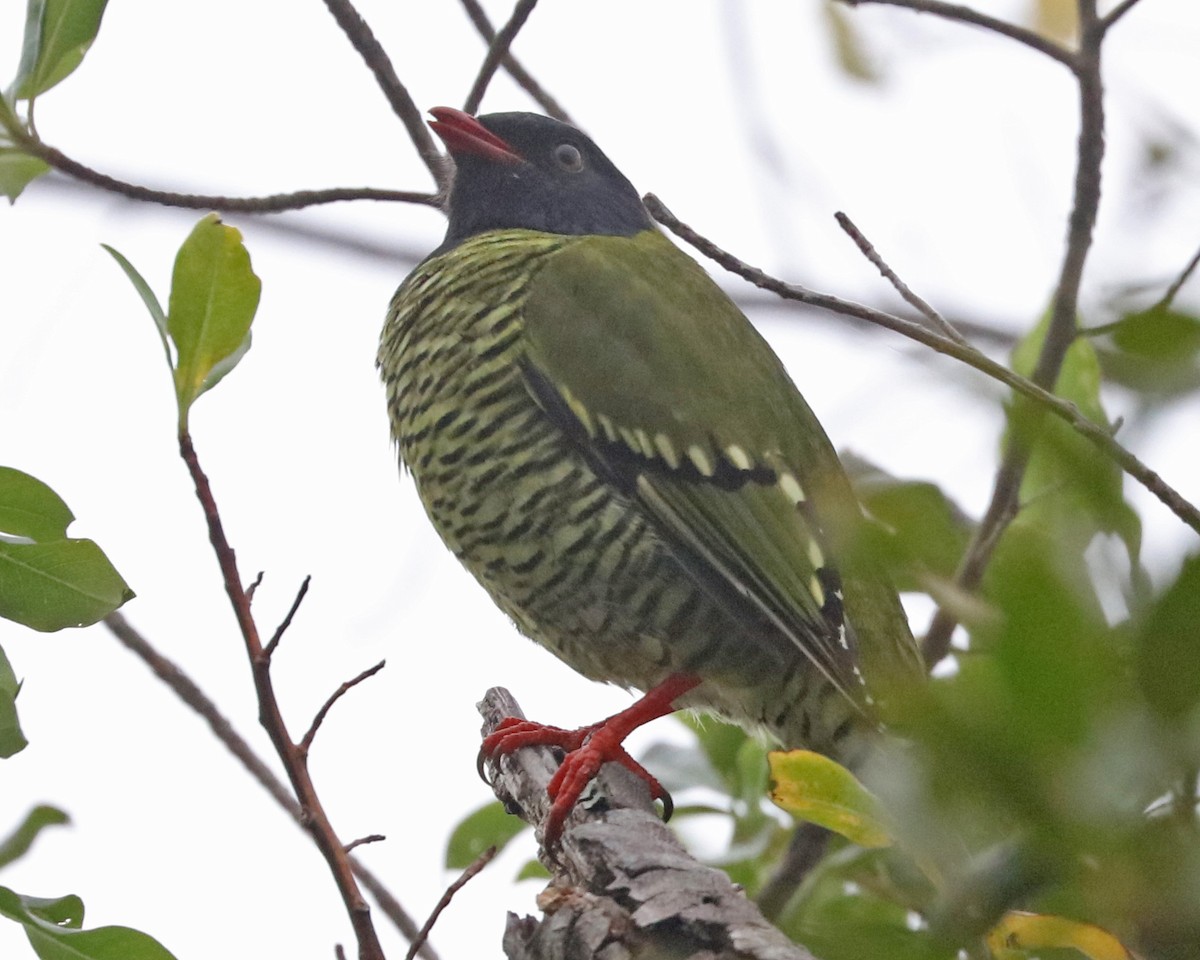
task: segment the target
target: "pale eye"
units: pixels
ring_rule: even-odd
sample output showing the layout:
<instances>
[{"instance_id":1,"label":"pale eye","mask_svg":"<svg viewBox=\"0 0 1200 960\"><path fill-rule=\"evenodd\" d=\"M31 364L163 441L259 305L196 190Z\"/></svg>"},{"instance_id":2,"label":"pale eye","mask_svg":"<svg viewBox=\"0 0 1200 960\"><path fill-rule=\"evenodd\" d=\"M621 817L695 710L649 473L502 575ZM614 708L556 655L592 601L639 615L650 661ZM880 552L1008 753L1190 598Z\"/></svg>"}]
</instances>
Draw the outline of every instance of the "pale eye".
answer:
<instances>
[{"instance_id":1,"label":"pale eye","mask_svg":"<svg viewBox=\"0 0 1200 960\"><path fill-rule=\"evenodd\" d=\"M565 170L573 173L581 171L584 165L582 155L578 148L569 143L562 143L554 149L554 157L559 166Z\"/></svg>"}]
</instances>

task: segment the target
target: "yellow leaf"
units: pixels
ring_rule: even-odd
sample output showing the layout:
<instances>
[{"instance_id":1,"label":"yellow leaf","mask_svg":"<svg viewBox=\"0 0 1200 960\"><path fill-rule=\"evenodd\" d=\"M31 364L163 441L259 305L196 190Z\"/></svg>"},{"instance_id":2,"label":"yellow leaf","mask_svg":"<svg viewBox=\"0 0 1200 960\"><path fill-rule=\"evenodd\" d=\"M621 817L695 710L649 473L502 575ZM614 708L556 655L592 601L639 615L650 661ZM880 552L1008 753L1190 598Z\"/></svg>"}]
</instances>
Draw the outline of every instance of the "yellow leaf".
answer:
<instances>
[{"instance_id":1,"label":"yellow leaf","mask_svg":"<svg viewBox=\"0 0 1200 960\"><path fill-rule=\"evenodd\" d=\"M1077 0L1033 0L1032 25L1037 32L1048 39L1063 43L1071 43L1076 40L1078 33L1078 13Z\"/></svg>"},{"instance_id":2,"label":"yellow leaf","mask_svg":"<svg viewBox=\"0 0 1200 960\"><path fill-rule=\"evenodd\" d=\"M823 755L809 751L798 750L787 752L776 751L768 754L772 782L769 796L775 803L798 818L816 823L838 833L860 846L871 848L891 846L892 839L884 823L877 799L846 769Z\"/></svg>"},{"instance_id":3,"label":"yellow leaf","mask_svg":"<svg viewBox=\"0 0 1200 960\"><path fill-rule=\"evenodd\" d=\"M1015 911L1009 911L987 935L987 945L997 960L1008 960L1016 957L1018 951L1052 948L1073 948L1092 960L1137 960L1136 956L1110 933L1099 926L1058 916Z\"/></svg>"}]
</instances>

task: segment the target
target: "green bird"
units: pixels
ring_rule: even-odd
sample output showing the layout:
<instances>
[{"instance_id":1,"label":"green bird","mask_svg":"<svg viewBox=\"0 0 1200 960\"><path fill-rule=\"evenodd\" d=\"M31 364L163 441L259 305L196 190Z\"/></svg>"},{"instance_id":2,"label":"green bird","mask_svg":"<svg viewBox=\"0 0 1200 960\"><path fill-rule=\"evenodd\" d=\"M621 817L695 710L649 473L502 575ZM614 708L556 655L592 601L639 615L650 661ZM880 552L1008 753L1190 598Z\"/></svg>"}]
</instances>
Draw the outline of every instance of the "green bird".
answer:
<instances>
[{"instance_id":1,"label":"green bird","mask_svg":"<svg viewBox=\"0 0 1200 960\"><path fill-rule=\"evenodd\" d=\"M445 241L404 280L390 306L378 355L394 439L430 519L446 544L521 631L588 678L648 692L627 711L578 732L511 723L483 744L487 753L553 741L571 751L550 790L558 796L543 836L552 840L580 791L604 760L619 760L657 785L619 746L628 730L677 708L698 708L770 734L786 747L805 747L852 763L874 725L874 701L924 674L896 592L860 545L864 517L827 435L770 347L717 284L657 229L632 185L588 137L570 125L526 112L477 117L443 106L430 123L456 161Z\"/></svg>"}]
</instances>

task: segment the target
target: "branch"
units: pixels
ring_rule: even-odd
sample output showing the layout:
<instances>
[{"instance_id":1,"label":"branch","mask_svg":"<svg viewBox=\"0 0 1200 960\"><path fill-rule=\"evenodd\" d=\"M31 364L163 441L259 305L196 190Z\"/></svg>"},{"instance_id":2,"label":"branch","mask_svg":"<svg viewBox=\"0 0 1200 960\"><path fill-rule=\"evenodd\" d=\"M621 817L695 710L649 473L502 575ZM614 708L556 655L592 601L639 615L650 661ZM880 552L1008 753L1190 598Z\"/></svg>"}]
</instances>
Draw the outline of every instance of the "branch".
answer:
<instances>
[{"instance_id":1,"label":"branch","mask_svg":"<svg viewBox=\"0 0 1200 960\"><path fill-rule=\"evenodd\" d=\"M199 463L190 435L183 429L179 434L180 453L192 477L229 598L250 659L260 712L260 718L283 764L299 802L302 824L307 827L325 858L341 895L357 938L360 960L383 960L383 953L371 920L369 907L358 889L345 847L339 840L324 810L308 772L303 753L290 738L274 692L269 659L265 654L237 566L235 554L227 540L209 482Z\"/></svg>"},{"instance_id":2,"label":"branch","mask_svg":"<svg viewBox=\"0 0 1200 960\"><path fill-rule=\"evenodd\" d=\"M515 38L536 5L537 0L518 0L509 20L494 37L477 76L464 104L464 111L473 114L477 111L488 85Z\"/></svg>"},{"instance_id":3,"label":"branch","mask_svg":"<svg viewBox=\"0 0 1200 960\"><path fill-rule=\"evenodd\" d=\"M349 0L324 0L327 8L375 77L377 83L395 113L403 123L419 155L433 176L441 194L447 190L451 176L449 166L437 147L424 121L423 115L400 80L387 54L369 27Z\"/></svg>"},{"instance_id":4,"label":"branch","mask_svg":"<svg viewBox=\"0 0 1200 960\"><path fill-rule=\"evenodd\" d=\"M264 648L264 656L270 660L282 639L283 635L290 626L296 614L308 591L311 580L311 575L306 575L287 613ZM251 586L255 588L261 582L262 576L260 572L255 581ZM252 591L248 591L248 597L252 599Z\"/></svg>"},{"instance_id":5,"label":"branch","mask_svg":"<svg viewBox=\"0 0 1200 960\"><path fill-rule=\"evenodd\" d=\"M654 218L716 263L758 287L785 299L793 300L892 330L976 369L1042 406L1093 442L1196 532L1200 534L1200 511L1133 454L1114 440L1107 428L1090 420L1072 403L1057 396L969 346L964 346L919 324L864 305L783 282L748 264L721 248L678 219L651 193L642 198Z\"/></svg>"},{"instance_id":6,"label":"branch","mask_svg":"<svg viewBox=\"0 0 1200 960\"><path fill-rule=\"evenodd\" d=\"M114 612L104 619L105 626L132 652L141 659L162 682L206 721L219 741L237 758L251 775L299 826L304 826L300 807L289 789L267 766L243 737L235 730L216 705L177 664L158 652L141 633L132 626L120 612ZM376 876L356 858L350 858L355 874L403 936L411 942L419 932L416 923ZM437 955L427 943L420 954L428 960L438 960Z\"/></svg>"},{"instance_id":7,"label":"branch","mask_svg":"<svg viewBox=\"0 0 1200 960\"><path fill-rule=\"evenodd\" d=\"M547 115L573 125L573 122L565 109L536 80L520 63L511 52L506 51L501 60L501 64L515 82L525 90L534 99ZM462 4L475 27L484 40L490 45L496 40L496 32L478 0L461 0Z\"/></svg>"},{"instance_id":8,"label":"branch","mask_svg":"<svg viewBox=\"0 0 1200 960\"><path fill-rule=\"evenodd\" d=\"M1114 9L1101 20L1101 28L1105 33L1109 29L1137 4L1140 0L1123 0Z\"/></svg>"},{"instance_id":9,"label":"branch","mask_svg":"<svg viewBox=\"0 0 1200 960\"><path fill-rule=\"evenodd\" d=\"M44 161L52 167L81 181L127 198L175 207L245 213L275 213L342 201L369 200L405 202L434 206L439 206L438 196L419 192L364 187L306 190L256 197L239 197L186 193L157 189L118 179L81 163L22 131L14 140L21 151Z\"/></svg>"},{"instance_id":10,"label":"branch","mask_svg":"<svg viewBox=\"0 0 1200 960\"><path fill-rule=\"evenodd\" d=\"M1075 57L1075 74L1079 84L1080 117L1073 204L1069 219L1068 237L1046 336L1030 380L1046 390L1053 390L1068 350L1078 334L1077 313L1083 271L1091 245L1100 199L1102 162L1104 151L1104 109L1100 59L1104 28L1096 13L1096 0L1079 0L1080 47ZM976 590L1000 538L1017 511L1021 484L1039 431L1040 412L1035 410L1028 430L1010 432L1006 450L993 487L992 498L955 574L956 585L968 591ZM947 654L957 619L944 607L940 607L932 620L923 643L924 658L931 667Z\"/></svg>"},{"instance_id":11,"label":"branch","mask_svg":"<svg viewBox=\"0 0 1200 960\"><path fill-rule=\"evenodd\" d=\"M1173 281L1164 294L1151 308L1152 311L1169 309L1178 293L1190 278L1200 264L1200 248L1195 253L1184 268L1179 276Z\"/></svg>"},{"instance_id":12,"label":"branch","mask_svg":"<svg viewBox=\"0 0 1200 960\"><path fill-rule=\"evenodd\" d=\"M606 764L596 782L596 789L570 813L555 859L541 855L554 878L538 900L545 914L541 919L510 915L503 945L510 960L545 960L550 957L640 956L702 956L722 960L814 960L811 954L776 930L723 872L694 861L656 815L644 782L616 764ZM535 826L542 824L551 804L545 789L558 765L551 748L525 748L487 764L495 795L512 811ZM483 735L488 735L505 716L524 716L515 700L503 688L491 688L477 707L484 718Z\"/></svg>"},{"instance_id":13,"label":"branch","mask_svg":"<svg viewBox=\"0 0 1200 960\"><path fill-rule=\"evenodd\" d=\"M1016 41L1049 57L1074 70L1074 57L1071 52L1031 30L985 14L963 5L933 0L839 0L849 6L854 7L869 3L906 8L921 13L928 13L949 20L973 25Z\"/></svg>"},{"instance_id":14,"label":"branch","mask_svg":"<svg viewBox=\"0 0 1200 960\"><path fill-rule=\"evenodd\" d=\"M387 663L382 660L375 665L363 671L351 680L343 682L337 689L325 702L315 716L308 730L298 745L299 750L302 755L307 756L316 734L333 705L353 687L378 673Z\"/></svg>"},{"instance_id":15,"label":"branch","mask_svg":"<svg viewBox=\"0 0 1200 960\"><path fill-rule=\"evenodd\" d=\"M484 868L494 857L498 850L494 845L482 852L444 892L407 952L405 960L413 960L420 948L424 944L436 921L458 891Z\"/></svg>"},{"instance_id":16,"label":"branch","mask_svg":"<svg viewBox=\"0 0 1200 960\"><path fill-rule=\"evenodd\" d=\"M965 338L934 308L910 289L883 259L872 244L846 214L840 211L834 214L839 225L852 239L866 258L877 268L904 300L929 321L931 328L961 345L967 345Z\"/></svg>"}]
</instances>

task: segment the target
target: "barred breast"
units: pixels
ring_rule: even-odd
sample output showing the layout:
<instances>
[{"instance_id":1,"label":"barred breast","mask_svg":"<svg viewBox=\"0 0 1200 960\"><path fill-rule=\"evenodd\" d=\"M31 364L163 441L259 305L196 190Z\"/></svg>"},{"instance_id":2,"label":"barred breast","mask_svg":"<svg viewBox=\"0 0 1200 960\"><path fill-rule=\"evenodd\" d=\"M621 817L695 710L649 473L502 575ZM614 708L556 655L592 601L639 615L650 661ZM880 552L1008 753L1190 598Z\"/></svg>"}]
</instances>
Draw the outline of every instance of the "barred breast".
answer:
<instances>
[{"instance_id":1,"label":"barred breast","mask_svg":"<svg viewBox=\"0 0 1200 960\"><path fill-rule=\"evenodd\" d=\"M692 578L637 503L595 473L584 456L536 403L522 376L522 303L538 270L573 238L522 231L499 231L474 237L420 265L403 283L392 302L377 355L401 462L411 473L424 508L442 539L521 631L589 678L644 690L679 670L697 673L706 681L682 703L712 710L745 725L764 727L786 745L829 751L853 728L853 707L816 675L797 647L793 656L769 653L780 645L749 644L748 631L774 629L763 621L733 615Z\"/></svg>"}]
</instances>

